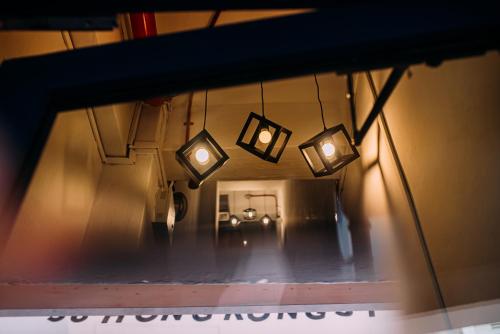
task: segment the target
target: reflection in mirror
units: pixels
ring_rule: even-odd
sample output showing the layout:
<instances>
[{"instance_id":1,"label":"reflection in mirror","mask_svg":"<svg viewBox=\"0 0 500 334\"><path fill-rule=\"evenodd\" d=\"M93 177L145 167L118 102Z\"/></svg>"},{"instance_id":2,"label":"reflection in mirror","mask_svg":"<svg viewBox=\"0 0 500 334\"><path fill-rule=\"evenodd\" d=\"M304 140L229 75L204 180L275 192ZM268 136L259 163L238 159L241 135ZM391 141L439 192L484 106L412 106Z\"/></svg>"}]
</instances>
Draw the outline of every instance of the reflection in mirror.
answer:
<instances>
[{"instance_id":1,"label":"reflection in mirror","mask_svg":"<svg viewBox=\"0 0 500 334\"><path fill-rule=\"evenodd\" d=\"M363 229L357 229L352 237L348 219L340 209L340 202L337 197L337 181L325 180L220 181L217 184L217 203L215 224L217 253L218 262L231 263L235 270L232 277L239 281L267 281L326 282L369 280L374 278L372 267L369 240L363 234ZM354 260L354 251L357 247L359 256ZM359 244L353 244L353 240Z\"/></svg>"},{"instance_id":2,"label":"reflection in mirror","mask_svg":"<svg viewBox=\"0 0 500 334\"><path fill-rule=\"evenodd\" d=\"M320 179L314 179L298 148L299 144L317 131L318 123L305 121L311 104L316 105L311 78L307 76L269 83L269 114L293 132L278 164L259 159L236 145L235 141L248 115L260 103L253 84L212 90L211 113L206 125L230 160L197 189L190 188L187 172L176 159L176 152L203 128L204 93L180 94L158 106L141 101L59 113L16 222L0 260L0 280L8 282L24 281L37 282L122 283L153 282L183 284L262 282L292 283L369 281L387 279L373 268L371 231L366 223L351 216L351 224L341 211L338 183L344 174L339 173ZM337 116L347 115L343 107L344 78L331 73L319 77L332 94L323 97L327 110L338 110ZM221 156L208 144L202 147L186 146L186 161L197 167L199 172L207 174ZM278 138L278 148L287 138ZM335 143L335 152L341 152L341 147Z\"/></svg>"}]
</instances>

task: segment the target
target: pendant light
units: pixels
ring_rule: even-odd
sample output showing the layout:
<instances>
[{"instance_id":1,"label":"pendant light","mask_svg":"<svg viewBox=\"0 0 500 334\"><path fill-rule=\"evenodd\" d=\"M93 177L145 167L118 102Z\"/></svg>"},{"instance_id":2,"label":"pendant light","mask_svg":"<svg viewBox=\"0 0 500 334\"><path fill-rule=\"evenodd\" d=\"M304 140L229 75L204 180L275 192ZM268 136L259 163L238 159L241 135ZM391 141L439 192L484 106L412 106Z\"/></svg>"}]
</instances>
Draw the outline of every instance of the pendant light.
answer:
<instances>
[{"instance_id":1,"label":"pendant light","mask_svg":"<svg viewBox=\"0 0 500 334\"><path fill-rule=\"evenodd\" d=\"M323 131L300 145L299 148L303 156L315 177L331 175L359 157L359 153L354 146L343 124L340 124L327 129L324 117L323 107L320 97L319 85L317 80L316 73L314 75L317 91L317 96L320 107L323 126Z\"/></svg>"},{"instance_id":2,"label":"pendant light","mask_svg":"<svg viewBox=\"0 0 500 334\"><path fill-rule=\"evenodd\" d=\"M240 221L236 215L231 215L229 220L232 227L237 227L240 223Z\"/></svg>"},{"instance_id":3,"label":"pendant light","mask_svg":"<svg viewBox=\"0 0 500 334\"><path fill-rule=\"evenodd\" d=\"M263 198L264 202L264 216L261 217L260 221L263 225L264 226L268 226L272 221L271 217L267 214L266 201L266 199L267 197L265 193L264 194Z\"/></svg>"},{"instance_id":4,"label":"pendant light","mask_svg":"<svg viewBox=\"0 0 500 334\"><path fill-rule=\"evenodd\" d=\"M230 215L229 221L230 223L233 228L237 228L240 223L240 221L238 217L234 213ZM233 208L234 209L235 205L236 205L235 196L235 191L232 191L232 201L231 201ZM233 210L230 210L230 212L234 212L234 210Z\"/></svg>"},{"instance_id":5,"label":"pendant light","mask_svg":"<svg viewBox=\"0 0 500 334\"><path fill-rule=\"evenodd\" d=\"M257 213L256 209L252 208L251 205L251 201L252 195L250 194L246 194L245 196L248 200L248 208L243 211L243 218L246 220L255 220L257 215Z\"/></svg>"},{"instance_id":6,"label":"pendant light","mask_svg":"<svg viewBox=\"0 0 500 334\"><path fill-rule=\"evenodd\" d=\"M292 132L278 124L271 121L265 117L264 108L264 99L262 82L260 82L261 94L261 103L262 115L251 112L248 117L238 138L236 144L251 153L264 160L276 163L278 162L288 142Z\"/></svg>"},{"instance_id":7,"label":"pendant light","mask_svg":"<svg viewBox=\"0 0 500 334\"><path fill-rule=\"evenodd\" d=\"M206 129L207 103L208 89L205 93L205 102L204 115L203 130L176 151L176 159L183 167L190 177L189 187L192 189L198 188L204 180L205 180L217 170L225 164L229 158L217 142L213 138Z\"/></svg>"}]
</instances>

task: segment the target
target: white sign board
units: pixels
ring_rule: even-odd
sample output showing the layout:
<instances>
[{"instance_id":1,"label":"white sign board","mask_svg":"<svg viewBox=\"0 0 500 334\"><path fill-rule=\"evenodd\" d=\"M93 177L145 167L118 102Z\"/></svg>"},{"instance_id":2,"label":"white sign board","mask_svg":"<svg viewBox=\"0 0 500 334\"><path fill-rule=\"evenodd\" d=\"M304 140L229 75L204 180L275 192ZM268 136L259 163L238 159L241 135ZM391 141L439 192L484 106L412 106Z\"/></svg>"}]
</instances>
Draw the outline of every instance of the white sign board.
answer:
<instances>
[{"instance_id":1,"label":"white sign board","mask_svg":"<svg viewBox=\"0 0 500 334\"><path fill-rule=\"evenodd\" d=\"M0 318L0 334L23 334L27 333L48 334L81 334L85 333L106 334L198 334L237 334L273 333L301 334L361 333L380 334L400 333L398 326L399 313L395 311L347 311L345 312L272 313L250 314L222 314L204 315L200 314L178 315L93 316L27 317L8 317Z\"/></svg>"}]
</instances>

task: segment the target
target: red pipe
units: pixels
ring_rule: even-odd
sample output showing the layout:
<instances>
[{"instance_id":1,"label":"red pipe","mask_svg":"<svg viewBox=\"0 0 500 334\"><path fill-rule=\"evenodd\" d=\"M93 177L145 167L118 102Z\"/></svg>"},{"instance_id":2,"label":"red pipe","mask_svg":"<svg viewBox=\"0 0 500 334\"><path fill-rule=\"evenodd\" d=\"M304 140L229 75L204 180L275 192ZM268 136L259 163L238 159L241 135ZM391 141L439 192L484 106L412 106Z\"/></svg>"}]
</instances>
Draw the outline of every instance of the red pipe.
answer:
<instances>
[{"instance_id":1,"label":"red pipe","mask_svg":"<svg viewBox=\"0 0 500 334\"><path fill-rule=\"evenodd\" d=\"M134 39L138 39L155 36L157 35L156 22L154 13L149 12L149 13L142 12L140 13L131 13L130 18L131 26Z\"/></svg>"},{"instance_id":2,"label":"red pipe","mask_svg":"<svg viewBox=\"0 0 500 334\"><path fill-rule=\"evenodd\" d=\"M135 39L140 39L150 37L157 36L157 32L155 16L154 12L142 12L138 13L130 13L130 20L133 37ZM146 100L145 102L153 106L161 106L164 101L164 97L157 97L150 99Z\"/></svg>"}]
</instances>

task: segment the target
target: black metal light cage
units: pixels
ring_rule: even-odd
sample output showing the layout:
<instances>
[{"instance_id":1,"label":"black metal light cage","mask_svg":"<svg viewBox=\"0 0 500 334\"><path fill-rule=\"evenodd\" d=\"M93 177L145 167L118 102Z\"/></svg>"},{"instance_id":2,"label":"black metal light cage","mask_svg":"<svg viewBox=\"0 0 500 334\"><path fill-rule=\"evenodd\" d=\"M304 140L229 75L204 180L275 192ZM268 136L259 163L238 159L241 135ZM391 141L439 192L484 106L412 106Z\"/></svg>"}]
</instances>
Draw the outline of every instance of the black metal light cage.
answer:
<instances>
[{"instance_id":1,"label":"black metal light cage","mask_svg":"<svg viewBox=\"0 0 500 334\"><path fill-rule=\"evenodd\" d=\"M176 159L184 168L191 178L190 187L195 188L198 186L207 178L226 163L229 157L220 146L213 138L208 131L204 129L180 148L176 152ZM201 148L207 149L208 155L208 161L204 164L198 162L195 157L196 151Z\"/></svg>"},{"instance_id":2,"label":"black metal light cage","mask_svg":"<svg viewBox=\"0 0 500 334\"><path fill-rule=\"evenodd\" d=\"M251 112L248 117L244 126L237 140L236 144L251 153L264 160L276 163L278 162L287 144L292 133L291 131L281 126L258 114ZM267 129L271 133L272 137L269 143L264 143L259 140L259 134L263 129Z\"/></svg>"},{"instance_id":3,"label":"black metal light cage","mask_svg":"<svg viewBox=\"0 0 500 334\"><path fill-rule=\"evenodd\" d=\"M235 227L239 225L241 221L236 215L232 214L229 218L229 220L228 220L231 226ZM235 223L233 223L233 220L235 220Z\"/></svg>"},{"instance_id":4,"label":"black metal light cage","mask_svg":"<svg viewBox=\"0 0 500 334\"><path fill-rule=\"evenodd\" d=\"M275 222L274 221L268 214L266 214L260 218L260 222L265 225L267 225ZM267 217L268 221L267 223L264 223L264 221Z\"/></svg>"},{"instance_id":5,"label":"black metal light cage","mask_svg":"<svg viewBox=\"0 0 500 334\"><path fill-rule=\"evenodd\" d=\"M359 153L353 144L343 124L341 124L328 129L327 129L300 145L299 148L308 165L315 177L319 177L333 174L334 173L359 157ZM334 152L329 156L327 156L322 148L327 143L332 144L334 148Z\"/></svg>"},{"instance_id":6,"label":"black metal light cage","mask_svg":"<svg viewBox=\"0 0 500 334\"><path fill-rule=\"evenodd\" d=\"M257 218L257 213L256 209L252 208L248 208L244 210L244 212L243 216L244 220L256 220Z\"/></svg>"}]
</instances>

